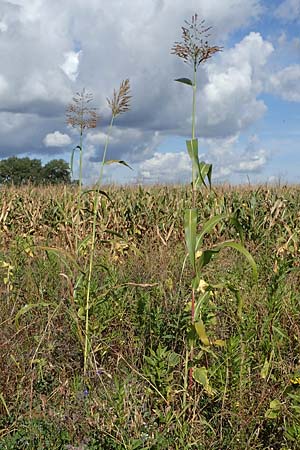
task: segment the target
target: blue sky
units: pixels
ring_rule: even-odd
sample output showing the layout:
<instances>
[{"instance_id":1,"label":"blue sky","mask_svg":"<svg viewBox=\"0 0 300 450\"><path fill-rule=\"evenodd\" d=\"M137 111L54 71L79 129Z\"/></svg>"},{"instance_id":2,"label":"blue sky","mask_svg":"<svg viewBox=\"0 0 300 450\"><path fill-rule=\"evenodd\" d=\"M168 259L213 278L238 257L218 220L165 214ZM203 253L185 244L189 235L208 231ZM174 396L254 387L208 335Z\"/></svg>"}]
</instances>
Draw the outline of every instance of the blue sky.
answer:
<instances>
[{"instance_id":1,"label":"blue sky","mask_svg":"<svg viewBox=\"0 0 300 450\"><path fill-rule=\"evenodd\" d=\"M201 157L214 165L214 182L247 183L249 179L253 182L300 182L300 133L298 124L300 120L300 0L185 0L42 0L0 0L0 50L2 61L0 72L0 159L11 155L37 157L44 162L54 158L63 158L69 161L72 148L78 144L78 131L66 125L65 110L73 95L85 87L94 97L94 106L98 107L101 119L96 129L87 131L84 142L84 182L90 184L97 179L110 113L106 100L125 78L130 79L132 97L131 111L117 118L109 146L108 157L114 159L125 159L135 170L110 166L105 173L106 181L119 182L171 182L187 181L190 176L190 162L185 149L185 140L190 137L191 93L189 88L174 82L174 78L191 76L189 67L170 52L173 42L181 39L181 25L195 13L212 25L211 43L223 46L223 52L214 56L199 70L197 102L197 134L199 138Z\"/></svg>"}]
</instances>

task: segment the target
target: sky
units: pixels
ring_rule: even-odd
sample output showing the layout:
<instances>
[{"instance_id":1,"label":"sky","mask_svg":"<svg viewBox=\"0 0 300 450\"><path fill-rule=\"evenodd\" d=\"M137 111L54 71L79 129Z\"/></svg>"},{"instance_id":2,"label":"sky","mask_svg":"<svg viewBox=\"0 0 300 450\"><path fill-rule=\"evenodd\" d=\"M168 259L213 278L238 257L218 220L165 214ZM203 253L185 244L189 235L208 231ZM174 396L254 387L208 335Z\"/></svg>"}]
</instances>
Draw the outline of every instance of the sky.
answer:
<instances>
[{"instance_id":1,"label":"sky","mask_svg":"<svg viewBox=\"0 0 300 450\"><path fill-rule=\"evenodd\" d=\"M213 164L213 181L235 183L300 183L300 0L25 0L0 0L0 160L12 156L38 158L44 163L52 159L64 159L69 162L73 148L79 144L78 130L67 124L65 113L75 94L84 88L94 96L91 105L97 108L100 118L96 128L86 130L83 143L83 181L88 185L96 181L98 177L111 114L107 101L123 80L129 78L132 97L130 111L116 117L108 148L108 159L125 160L133 170L118 165L105 167L105 181L113 183L170 183L187 182L191 176L191 166L184 142L191 137L192 89L188 86L175 82L175 78L192 77L192 68L170 52L174 42L181 40L181 28L195 13L211 27L209 43L224 48L199 67L198 75L196 135L199 139L200 159ZM78 177L78 162L75 153L74 177Z\"/></svg>"}]
</instances>

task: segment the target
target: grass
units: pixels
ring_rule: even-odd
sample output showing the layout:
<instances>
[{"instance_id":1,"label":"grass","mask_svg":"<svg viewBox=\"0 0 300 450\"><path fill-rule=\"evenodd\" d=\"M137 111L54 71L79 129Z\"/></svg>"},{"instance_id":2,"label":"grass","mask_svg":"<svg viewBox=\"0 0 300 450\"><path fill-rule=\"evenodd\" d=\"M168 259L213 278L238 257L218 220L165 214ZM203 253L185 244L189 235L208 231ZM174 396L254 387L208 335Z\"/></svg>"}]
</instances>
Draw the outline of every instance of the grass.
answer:
<instances>
[{"instance_id":1,"label":"grass","mask_svg":"<svg viewBox=\"0 0 300 450\"><path fill-rule=\"evenodd\" d=\"M86 290L84 283L77 283L80 271L64 261L63 255L43 248L65 249L66 253L75 255L77 232L81 243L93 230L95 190L84 195L79 227L76 218L77 188L12 188L1 191L0 206L1 247L0 258L1 322L0 353L0 449L205 449L299 449L300 425L299 344L300 340L299 293L299 211L300 191L298 187L271 188L266 186L241 188L221 187L197 196L196 203L199 213L199 226L216 214L236 215L243 233L245 246L256 260L259 271L258 283L253 282L251 271L243 257L228 247L203 269L205 278L211 285L222 284L202 305L202 318L210 345L198 341L194 349L194 366L206 368L207 384L193 384L184 403L184 379L188 330L190 326L190 283L192 270L188 263L183 265L186 255L183 216L186 202L190 202L193 194L187 188L157 186L152 188L106 187L107 197L102 196L98 205L94 260L90 289L89 329L93 363L85 377L83 373L84 361L80 333L85 323L84 309ZM229 222L217 224L214 234L206 236L203 244L207 249L220 242L237 237L236 227ZM90 249L82 244L77 263L79 267L88 267ZM239 287L240 298L233 290L225 288L229 284Z\"/></svg>"}]
</instances>

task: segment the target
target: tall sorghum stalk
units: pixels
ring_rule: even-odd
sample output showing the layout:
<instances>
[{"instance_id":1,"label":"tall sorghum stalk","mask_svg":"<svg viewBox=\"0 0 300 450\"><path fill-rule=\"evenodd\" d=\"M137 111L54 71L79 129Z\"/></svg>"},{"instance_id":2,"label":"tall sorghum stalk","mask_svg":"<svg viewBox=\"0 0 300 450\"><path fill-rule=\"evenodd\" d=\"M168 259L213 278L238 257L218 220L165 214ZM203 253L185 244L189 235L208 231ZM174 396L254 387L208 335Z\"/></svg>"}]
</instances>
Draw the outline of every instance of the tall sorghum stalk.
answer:
<instances>
[{"instance_id":1,"label":"tall sorghum stalk","mask_svg":"<svg viewBox=\"0 0 300 450\"><path fill-rule=\"evenodd\" d=\"M72 151L71 166L71 170L73 170L73 162L74 152L77 148L79 151L79 178L78 197L77 204L76 235L75 240L76 238L75 248L77 253L78 245L78 239L80 219L82 186L82 170L83 148L83 139L85 130L96 127L98 118L97 109L89 105L93 100L93 95L87 92L84 88L81 92L77 92L73 98L73 101L68 106L66 110L66 120L68 125L78 129L80 136L79 145Z\"/></svg>"},{"instance_id":2,"label":"tall sorghum stalk","mask_svg":"<svg viewBox=\"0 0 300 450\"><path fill-rule=\"evenodd\" d=\"M194 271L194 279L197 275L196 270L197 272L194 250L196 239L197 224L196 193L197 186L204 184L206 176L210 184L212 166L199 161L198 148L198 141L196 138L196 105L197 83L197 71L201 63L205 62L214 54L221 51L221 47L209 45L207 39L209 35L208 33L211 27L204 27L204 20L198 22L198 17L196 13L192 18L191 22L185 21L186 26L182 27L182 42L175 42L171 52L179 57L192 67L193 73L193 79L183 78L177 79L178 82L191 86L193 90L192 109L192 121L191 140L186 142L189 155L192 161L192 208L185 210L185 219L186 241ZM191 295L191 325L194 326L195 320L195 288L193 285ZM188 354L191 361L194 355L193 343L191 343L189 353L187 350L185 382L185 391L184 404L186 401ZM189 383L191 388L192 382L193 370L191 367L190 372L190 379Z\"/></svg>"},{"instance_id":3,"label":"tall sorghum stalk","mask_svg":"<svg viewBox=\"0 0 300 450\"><path fill-rule=\"evenodd\" d=\"M84 361L84 374L86 374L88 367L88 359L90 351L89 332L89 320L90 298L90 293L95 250L96 227L98 206L99 205L100 189L103 177L104 164L107 163L106 158L109 141L114 121L117 116L129 110L131 97L130 92L130 84L128 78L121 83L118 93L114 90L112 99L107 99L110 108L112 113L109 128L107 133L100 170L95 193L93 213L93 222L91 242L91 247L89 263L88 278L85 311L85 338Z\"/></svg>"}]
</instances>

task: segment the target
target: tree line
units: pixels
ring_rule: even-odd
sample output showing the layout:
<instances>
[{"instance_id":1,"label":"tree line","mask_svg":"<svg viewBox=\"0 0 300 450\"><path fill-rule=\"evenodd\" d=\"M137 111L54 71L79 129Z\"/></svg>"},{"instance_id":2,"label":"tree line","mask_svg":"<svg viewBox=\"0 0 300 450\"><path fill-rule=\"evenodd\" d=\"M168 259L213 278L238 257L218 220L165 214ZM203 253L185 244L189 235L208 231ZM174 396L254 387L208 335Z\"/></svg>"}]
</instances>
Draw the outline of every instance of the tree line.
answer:
<instances>
[{"instance_id":1,"label":"tree line","mask_svg":"<svg viewBox=\"0 0 300 450\"><path fill-rule=\"evenodd\" d=\"M54 159L43 165L39 159L30 159L29 157L19 158L14 156L0 161L0 185L13 185L18 186L28 184L40 185L55 184L71 184L71 179L70 168L68 163L62 159Z\"/></svg>"}]
</instances>

